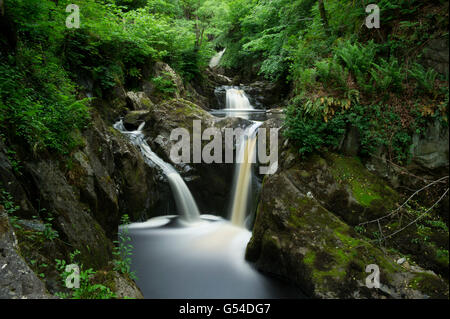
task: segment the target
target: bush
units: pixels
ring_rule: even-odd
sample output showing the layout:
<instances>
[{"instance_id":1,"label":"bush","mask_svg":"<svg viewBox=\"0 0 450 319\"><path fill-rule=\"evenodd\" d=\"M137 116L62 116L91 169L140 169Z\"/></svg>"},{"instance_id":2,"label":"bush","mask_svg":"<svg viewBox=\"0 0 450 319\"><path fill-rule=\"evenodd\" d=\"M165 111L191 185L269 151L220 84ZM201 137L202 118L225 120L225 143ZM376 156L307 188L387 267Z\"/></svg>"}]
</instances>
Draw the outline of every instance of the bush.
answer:
<instances>
[{"instance_id":1,"label":"bush","mask_svg":"<svg viewBox=\"0 0 450 319\"><path fill-rule=\"evenodd\" d=\"M427 70L420 64L414 63L408 71L408 75L416 81L416 88L420 91L426 94L432 95L436 93L435 84L438 74L434 69L430 68Z\"/></svg>"},{"instance_id":2,"label":"bush","mask_svg":"<svg viewBox=\"0 0 450 319\"><path fill-rule=\"evenodd\" d=\"M381 57L380 64L372 63L373 68L369 71L373 79L378 92L401 92L402 88L402 83L405 77L405 73L403 69L395 58L392 58L388 61L382 58Z\"/></svg>"},{"instance_id":3,"label":"bush","mask_svg":"<svg viewBox=\"0 0 450 319\"><path fill-rule=\"evenodd\" d=\"M56 75L56 82L45 75L53 71L54 65L47 66L42 64L31 65L27 73L16 67L0 64L0 119L0 131L6 136L16 136L22 139L35 153L47 149L53 150L65 154L81 143L73 137L73 130L84 128L88 121L89 115L86 100L77 100L73 93L73 86L62 87L72 82L66 78L60 82ZM42 68L39 73L33 71L37 68ZM60 74L61 78L65 76Z\"/></svg>"},{"instance_id":4,"label":"bush","mask_svg":"<svg viewBox=\"0 0 450 319\"><path fill-rule=\"evenodd\" d=\"M283 133L285 137L289 138L298 148L298 152L301 154L306 154L311 153L323 147L336 147L345 132L346 124L344 118L339 115L333 117L330 121L326 122L320 117L313 114L306 113L294 103L288 106L286 113L286 118L285 122L286 128Z\"/></svg>"}]
</instances>

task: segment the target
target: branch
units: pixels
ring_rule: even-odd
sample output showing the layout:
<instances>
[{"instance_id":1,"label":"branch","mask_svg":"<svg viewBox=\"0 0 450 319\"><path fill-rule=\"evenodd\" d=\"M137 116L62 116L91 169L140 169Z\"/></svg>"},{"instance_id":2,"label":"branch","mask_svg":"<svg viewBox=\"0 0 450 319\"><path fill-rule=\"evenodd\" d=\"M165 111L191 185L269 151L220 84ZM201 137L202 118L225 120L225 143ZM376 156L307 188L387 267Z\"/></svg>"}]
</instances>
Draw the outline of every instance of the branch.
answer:
<instances>
[{"instance_id":1,"label":"branch","mask_svg":"<svg viewBox=\"0 0 450 319\"><path fill-rule=\"evenodd\" d=\"M449 179L449 176L445 176L441 178L432 182L418 190L413 193L403 204L392 211L388 214L379 218L369 221L358 224L361 226L371 223L378 222L381 220L391 216L395 214L402 208L416 195L423 190L433 185L441 182L445 179Z\"/></svg>"},{"instance_id":2,"label":"branch","mask_svg":"<svg viewBox=\"0 0 450 319\"><path fill-rule=\"evenodd\" d=\"M428 209L422 214L414 220L408 224L404 227L387 236L384 237L384 239L388 239L388 238L392 237L418 221L422 218L439 203L445 196L449 191L448 187L447 189L444 193L439 199L438 201L437 201Z\"/></svg>"}]
</instances>

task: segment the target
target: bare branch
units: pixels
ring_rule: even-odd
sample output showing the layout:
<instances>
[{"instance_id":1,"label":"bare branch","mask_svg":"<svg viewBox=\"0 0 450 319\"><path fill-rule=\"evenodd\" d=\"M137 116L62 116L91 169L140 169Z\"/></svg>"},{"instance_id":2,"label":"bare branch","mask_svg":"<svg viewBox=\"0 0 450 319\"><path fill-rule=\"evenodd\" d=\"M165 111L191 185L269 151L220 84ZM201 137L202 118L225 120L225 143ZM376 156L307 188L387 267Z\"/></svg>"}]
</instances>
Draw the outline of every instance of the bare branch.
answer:
<instances>
[{"instance_id":1,"label":"bare branch","mask_svg":"<svg viewBox=\"0 0 450 319\"><path fill-rule=\"evenodd\" d=\"M412 198L420 192L429 187L433 185L441 182L444 180L449 178L449 176L445 176L441 178L430 183L418 190L413 193L404 203L388 214L379 218L365 222L359 224L359 226L361 226L372 223L377 222L394 215L400 211Z\"/></svg>"}]
</instances>

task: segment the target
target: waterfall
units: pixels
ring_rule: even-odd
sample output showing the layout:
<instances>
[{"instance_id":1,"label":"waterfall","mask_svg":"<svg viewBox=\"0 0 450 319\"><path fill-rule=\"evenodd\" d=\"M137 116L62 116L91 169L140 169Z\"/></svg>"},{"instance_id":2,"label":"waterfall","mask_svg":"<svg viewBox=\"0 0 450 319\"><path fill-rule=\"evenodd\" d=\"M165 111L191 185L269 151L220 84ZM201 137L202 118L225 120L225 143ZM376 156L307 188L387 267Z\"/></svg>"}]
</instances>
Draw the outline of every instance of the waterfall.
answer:
<instances>
[{"instance_id":1,"label":"waterfall","mask_svg":"<svg viewBox=\"0 0 450 319\"><path fill-rule=\"evenodd\" d=\"M200 214L194 199L191 193L182 178L174 168L172 165L164 161L153 152L148 144L145 140L145 137L142 130L146 122L142 123L136 131L127 131L121 119L120 121L114 124L114 128L127 136L133 144L139 148L147 164L151 166L155 165L159 167L167 178L175 199L176 205L179 212L183 219L189 222L194 222L200 220Z\"/></svg>"},{"instance_id":2,"label":"waterfall","mask_svg":"<svg viewBox=\"0 0 450 319\"><path fill-rule=\"evenodd\" d=\"M226 109L248 110L252 110L253 109L248 98L243 90L234 88L230 88L226 90Z\"/></svg>"},{"instance_id":3,"label":"waterfall","mask_svg":"<svg viewBox=\"0 0 450 319\"><path fill-rule=\"evenodd\" d=\"M218 66L222 57L226 50L226 48L221 51L217 53L216 54L210 61L209 66L210 68L214 68Z\"/></svg>"},{"instance_id":4,"label":"waterfall","mask_svg":"<svg viewBox=\"0 0 450 319\"><path fill-rule=\"evenodd\" d=\"M233 180L232 194L231 219L232 224L243 228L245 224L245 219L248 209L252 178L252 163L255 162L256 154L256 130L262 123L255 123L247 129L240 142L236 163L235 174Z\"/></svg>"}]
</instances>

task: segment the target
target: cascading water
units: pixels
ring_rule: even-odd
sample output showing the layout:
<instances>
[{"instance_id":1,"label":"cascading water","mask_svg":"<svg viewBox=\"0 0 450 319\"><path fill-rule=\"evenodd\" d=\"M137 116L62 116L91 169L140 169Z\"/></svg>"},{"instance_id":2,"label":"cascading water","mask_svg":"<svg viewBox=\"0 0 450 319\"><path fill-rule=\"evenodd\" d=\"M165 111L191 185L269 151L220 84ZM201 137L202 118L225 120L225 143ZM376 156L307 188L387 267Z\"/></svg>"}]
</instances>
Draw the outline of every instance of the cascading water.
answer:
<instances>
[{"instance_id":1,"label":"cascading water","mask_svg":"<svg viewBox=\"0 0 450 319\"><path fill-rule=\"evenodd\" d=\"M249 137L240 140L235 176L232 220L233 224L217 216L199 215L197 207L187 186L172 166L159 158L150 148L146 142L142 131L144 123L135 131L127 132L121 120L113 126L129 137L132 143L139 147L147 163L160 167L168 179L176 200L177 208L184 219L204 221L197 223L179 223L180 216L163 216L151 218L145 222L121 226L120 231L127 229L131 240L126 243L133 247L131 269L137 276L137 283L145 298L296 298L303 297L296 288L264 275L257 271L254 266L245 260L245 251L252 233L243 227L248 208L248 199L252 180L251 160L256 148L256 132L259 122L246 129L246 133ZM242 105L246 108L251 105L243 92L239 94L242 100L233 105ZM245 116L245 112L238 112L231 110L232 116Z\"/></svg>"},{"instance_id":2,"label":"cascading water","mask_svg":"<svg viewBox=\"0 0 450 319\"><path fill-rule=\"evenodd\" d=\"M217 53L216 54L210 61L209 66L210 68L214 68L218 66L222 57L226 50L226 48L221 51Z\"/></svg>"},{"instance_id":3,"label":"cascading water","mask_svg":"<svg viewBox=\"0 0 450 319\"><path fill-rule=\"evenodd\" d=\"M226 109L241 110L253 110L253 108L248 98L243 90L234 88L230 88L226 90Z\"/></svg>"},{"instance_id":4,"label":"cascading water","mask_svg":"<svg viewBox=\"0 0 450 319\"><path fill-rule=\"evenodd\" d=\"M139 148L145 160L148 165L156 165L161 169L167 178L175 199L176 205L180 215L186 222L195 222L200 220L200 214L198 208L192 195L182 178L174 168L172 165L164 161L153 152L148 144L145 140L145 137L142 131L145 125L144 121L136 131L127 131L123 124L122 120L121 120L114 124L114 128L127 136L133 144Z\"/></svg>"},{"instance_id":5,"label":"cascading water","mask_svg":"<svg viewBox=\"0 0 450 319\"><path fill-rule=\"evenodd\" d=\"M238 152L232 190L233 193L231 211L230 215L232 224L240 227L244 227L249 204L249 197L251 191L252 171L252 165L255 161L256 153L256 130L262 124L257 122L246 129L246 131L243 135L240 143L240 147Z\"/></svg>"}]
</instances>

